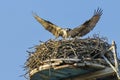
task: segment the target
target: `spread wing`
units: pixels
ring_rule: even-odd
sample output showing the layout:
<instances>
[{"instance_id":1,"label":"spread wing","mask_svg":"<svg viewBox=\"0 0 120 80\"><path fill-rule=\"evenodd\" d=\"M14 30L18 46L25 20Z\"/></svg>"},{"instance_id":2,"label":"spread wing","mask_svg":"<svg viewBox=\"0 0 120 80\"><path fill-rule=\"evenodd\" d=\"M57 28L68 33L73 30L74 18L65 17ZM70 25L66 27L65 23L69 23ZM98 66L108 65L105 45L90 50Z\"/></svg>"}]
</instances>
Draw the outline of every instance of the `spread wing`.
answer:
<instances>
[{"instance_id":1,"label":"spread wing","mask_svg":"<svg viewBox=\"0 0 120 80\"><path fill-rule=\"evenodd\" d=\"M77 36L80 37L84 36L85 35L91 31L95 26L99 20L102 14L103 9L102 11L99 7L98 9L94 11L94 14L91 19L90 19L85 22L80 26L73 29L74 30L69 31L68 35L69 33L69 37L70 36L73 38Z\"/></svg>"},{"instance_id":2,"label":"spread wing","mask_svg":"<svg viewBox=\"0 0 120 80\"><path fill-rule=\"evenodd\" d=\"M60 30L63 29L59 27L49 21L43 19L38 16L37 14L33 13L34 18L47 30L57 37L59 37L60 33Z\"/></svg>"}]
</instances>

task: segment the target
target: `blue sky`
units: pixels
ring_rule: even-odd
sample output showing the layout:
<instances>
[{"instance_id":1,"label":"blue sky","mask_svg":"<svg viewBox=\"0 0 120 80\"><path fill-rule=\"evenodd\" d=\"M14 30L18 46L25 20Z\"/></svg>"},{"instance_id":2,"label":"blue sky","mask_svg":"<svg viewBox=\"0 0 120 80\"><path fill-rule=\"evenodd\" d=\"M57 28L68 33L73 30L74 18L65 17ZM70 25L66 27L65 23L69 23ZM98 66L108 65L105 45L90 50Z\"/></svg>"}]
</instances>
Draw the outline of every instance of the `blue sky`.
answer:
<instances>
[{"instance_id":1,"label":"blue sky","mask_svg":"<svg viewBox=\"0 0 120 80\"><path fill-rule=\"evenodd\" d=\"M95 33L100 33L100 35L108 38L110 44L112 40L115 40L117 44L118 52L119 54L120 52L120 35L119 37L120 31L120 15L120 5L120 1L118 0L69 0L0 0L0 49L0 76L1 80L27 80L23 77L20 77L20 75L24 74L23 68L24 63L26 60L28 55L26 51L28 48L33 46L39 44L39 40L46 41L51 38L54 38L54 36L43 28L32 16L32 12L36 12L37 14L43 18L48 20L64 28L69 27L69 28L73 28L81 24L85 21L89 19L93 15L93 11L99 7L103 9L103 14L100 20L92 32L91 32L87 35L84 37L91 36Z\"/></svg>"}]
</instances>

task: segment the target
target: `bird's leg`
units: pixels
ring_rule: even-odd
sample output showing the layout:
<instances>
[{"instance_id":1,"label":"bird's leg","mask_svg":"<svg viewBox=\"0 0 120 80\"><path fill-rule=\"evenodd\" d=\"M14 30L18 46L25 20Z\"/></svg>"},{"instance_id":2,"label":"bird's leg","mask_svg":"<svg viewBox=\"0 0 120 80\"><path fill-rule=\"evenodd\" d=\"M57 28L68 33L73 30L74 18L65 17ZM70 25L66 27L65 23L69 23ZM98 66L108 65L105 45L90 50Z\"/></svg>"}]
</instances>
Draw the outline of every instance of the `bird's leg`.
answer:
<instances>
[{"instance_id":1,"label":"bird's leg","mask_svg":"<svg viewBox=\"0 0 120 80\"><path fill-rule=\"evenodd\" d=\"M54 38L49 40L52 41L57 41L57 37Z\"/></svg>"},{"instance_id":2,"label":"bird's leg","mask_svg":"<svg viewBox=\"0 0 120 80\"><path fill-rule=\"evenodd\" d=\"M66 38L61 39L64 41L65 41L68 39Z\"/></svg>"},{"instance_id":3,"label":"bird's leg","mask_svg":"<svg viewBox=\"0 0 120 80\"><path fill-rule=\"evenodd\" d=\"M72 37L68 37L68 40L72 40L73 38Z\"/></svg>"},{"instance_id":4,"label":"bird's leg","mask_svg":"<svg viewBox=\"0 0 120 80\"><path fill-rule=\"evenodd\" d=\"M81 39L81 38L77 36L73 38L73 41L80 39Z\"/></svg>"},{"instance_id":5,"label":"bird's leg","mask_svg":"<svg viewBox=\"0 0 120 80\"><path fill-rule=\"evenodd\" d=\"M81 39L81 37L76 36L75 39Z\"/></svg>"},{"instance_id":6,"label":"bird's leg","mask_svg":"<svg viewBox=\"0 0 120 80\"><path fill-rule=\"evenodd\" d=\"M64 36L63 41L70 40L73 38L69 37L65 37Z\"/></svg>"},{"instance_id":7,"label":"bird's leg","mask_svg":"<svg viewBox=\"0 0 120 80\"><path fill-rule=\"evenodd\" d=\"M56 41L58 40L58 37L54 37L56 38L52 40Z\"/></svg>"}]
</instances>

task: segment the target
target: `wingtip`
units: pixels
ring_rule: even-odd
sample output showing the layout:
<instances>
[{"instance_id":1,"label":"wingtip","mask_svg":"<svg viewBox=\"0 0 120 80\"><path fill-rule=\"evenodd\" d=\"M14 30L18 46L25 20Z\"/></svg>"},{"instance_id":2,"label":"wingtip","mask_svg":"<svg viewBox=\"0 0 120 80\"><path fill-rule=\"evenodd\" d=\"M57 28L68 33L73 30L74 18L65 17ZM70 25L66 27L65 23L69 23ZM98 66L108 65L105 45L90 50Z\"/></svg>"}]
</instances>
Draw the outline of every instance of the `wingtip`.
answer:
<instances>
[{"instance_id":1,"label":"wingtip","mask_svg":"<svg viewBox=\"0 0 120 80\"><path fill-rule=\"evenodd\" d=\"M95 10L94 11L94 15L100 15L100 17L103 13L102 14L103 10L99 7Z\"/></svg>"},{"instance_id":2,"label":"wingtip","mask_svg":"<svg viewBox=\"0 0 120 80\"><path fill-rule=\"evenodd\" d=\"M33 17L39 16L34 12L32 10L32 13Z\"/></svg>"}]
</instances>

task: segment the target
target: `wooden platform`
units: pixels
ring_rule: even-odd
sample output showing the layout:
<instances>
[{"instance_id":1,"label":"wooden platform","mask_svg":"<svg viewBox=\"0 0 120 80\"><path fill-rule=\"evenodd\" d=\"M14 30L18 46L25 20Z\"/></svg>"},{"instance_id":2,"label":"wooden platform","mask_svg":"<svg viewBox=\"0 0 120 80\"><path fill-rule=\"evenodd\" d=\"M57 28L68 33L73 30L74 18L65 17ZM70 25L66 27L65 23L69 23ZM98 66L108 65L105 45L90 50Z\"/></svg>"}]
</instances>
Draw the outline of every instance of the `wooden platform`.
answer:
<instances>
[{"instance_id":1,"label":"wooden platform","mask_svg":"<svg viewBox=\"0 0 120 80\"><path fill-rule=\"evenodd\" d=\"M51 66L48 65L40 66L39 69L35 69L31 71L30 76L31 76L30 80L72 80L70 79L75 80L90 80L88 79L92 80L103 77L111 75L115 73L110 67L105 67L102 65L92 64L92 66L89 64L85 64L85 65L83 64L79 65L81 64L77 65L76 64L72 65L67 65L69 64L63 65L58 65L61 63L56 64L58 63L54 63L55 64L51 64ZM96 65L100 67L99 68L97 67L95 68Z\"/></svg>"}]
</instances>

